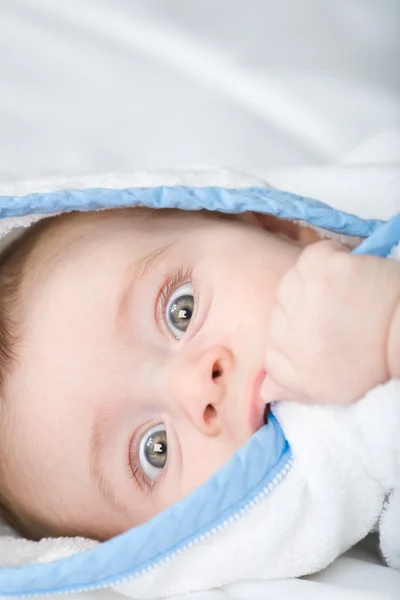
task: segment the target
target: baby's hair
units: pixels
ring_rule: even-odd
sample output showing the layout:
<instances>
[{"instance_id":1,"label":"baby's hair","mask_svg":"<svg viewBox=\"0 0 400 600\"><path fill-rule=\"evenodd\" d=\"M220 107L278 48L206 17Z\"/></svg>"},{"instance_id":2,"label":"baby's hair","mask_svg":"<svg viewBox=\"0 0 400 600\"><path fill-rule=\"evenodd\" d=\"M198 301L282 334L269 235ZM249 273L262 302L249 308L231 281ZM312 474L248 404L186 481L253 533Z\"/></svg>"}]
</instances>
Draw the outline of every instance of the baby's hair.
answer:
<instances>
[{"instance_id":1,"label":"baby's hair","mask_svg":"<svg viewBox=\"0 0 400 600\"><path fill-rule=\"evenodd\" d=\"M75 211L67 214L45 218L33 224L18 237L11 242L0 254L0 514L9 524L27 537L36 539L41 537L44 530L40 525L16 508L6 485L8 469L4 447L11 442L12 433L1 427L7 406L4 396L5 387L7 379L11 375L18 360L18 351L23 323L23 313L21 300L24 283L27 276L31 276L33 267L40 267L35 259L45 261L47 257L44 253L38 253L43 244L50 236L59 235L59 231L66 225L74 223L97 220L93 216L101 213L82 214ZM103 211L100 218L104 218L109 211Z\"/></svg>"},{"instance_id":2,"label":"baby's hair","mask_svg":"<svg viewBox=\"0 0 400 600\"><path fill-rule=\"evenodd\" d=\"M54 235L64 225L71 221L80 219L80 212L45 218L33 224L12 241L0 254L0 516L18 531L29 538L39 539L46 530L17 508L12 498L13 494L6 486L8 471L5 448L11 443L12 433L2 426L7 408L7 404L4 393L7 380L11 375L18 360L18 346L20 342L23 324L23 308L22 303L23 289L26 278L32 274L33 268L40 267L40 260L46 260L46 255L38 252L45 240Z\"/></svg>"},{"instance_id":3,"label":"baby's hair","mask_svg":"<svg viewBox=\"0 0 400 600\"><path fill-rule=\"evenodd\" d=\"M11 374L18 359L17 351L21 322L20 298L23 280L28 267L29 260L45 234L53 225L55 218L47 218L33 225L10 243L0 255L0 427L7 409L4 398L4 391L6 380ZM7 472L7 467L4 450L4 445L8 443L10 433L3 430L0 434L1 447L0 452L0 515L11 525L31 538L31 532L26 530L23 521L14 509L5 485L5 476Z\"/></svg>"},{"instance_id":4,"label":"baby's hair","mask_svg":"<svg viewBox=\"0 0 400 600\"><path fill-rule=\"evenodd\" d=\"M6 458L8 446L12 443L12 433L3 426L7 410L7 400L5 396L6 383L18 361L18 348L21 341L24 319L24 309L22 300L26 279L36 280L39 276L42 266L57 259L57 252L67 238L63 238L63 231L67 229L75 231L78 238L99 225L111 215L117 215L123 218L134 211L145 219L154 211L144 208L118 210L112 209L86 213L75 211L45 218L33 224L7 246L0 254L0 517L25 536L32 539L39 539L45 535L55 534L44 523L40 523L34 518L19 509L16 505L17 494L7 487L9 471Z\"/></svg>"},{"instance_id":5,"label":"baby's hair","mask_svg":"<svg viewBox=\"0 0 400 600\"><path fill-rule=\"evenodd\" d=\"M17 238L12 241L0 254L0 399L3 395L4 384L7 377L11 372L17 358L16 351L20 334L21 318L20 302L21 290L25 277L31 272L31 267L34 262L36 250L40 248L44 240L48 238L50 233L54 238L66 226L79 224L92 226L107 219L111 214L124 216L133 209L122 209L119 211L111 209L96 212L72 212L45 218L33 224ZM134 209L136 213L140 211L145 219L151 211L142 207ZM46 260L46 256L41 256L41 260ZM35 267L39 266L35 262Z\"/></svg>"}]
</instances>

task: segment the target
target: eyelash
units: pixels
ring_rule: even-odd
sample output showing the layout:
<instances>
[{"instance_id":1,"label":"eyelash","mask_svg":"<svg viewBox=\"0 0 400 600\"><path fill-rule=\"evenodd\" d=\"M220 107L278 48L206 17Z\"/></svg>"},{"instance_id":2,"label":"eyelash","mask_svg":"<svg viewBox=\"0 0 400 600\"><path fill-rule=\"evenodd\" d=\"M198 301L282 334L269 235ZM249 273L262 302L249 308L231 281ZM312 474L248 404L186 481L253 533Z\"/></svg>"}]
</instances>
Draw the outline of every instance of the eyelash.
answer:
<instances>
[{"instance_id":1,"label":"eyelash","mask_svg":"<svg viewBox=\"0 0 400 600\"><path fill-rule=\"evenodd\" d=\"M196 289L192 280L193 271L189 268L185 269L185 270L181 268L171 277L167 280L159 291L159 295L162 315L157 318L157 322L162 322L163 330L169 331L165 315L166 309L169 301L173 293L182 285L186 283L193 283L193 291L195 299L194 305L197 306L196 296L197 298Z\"/></svg>"},{"instance_id":2,"label":"eyelash","mask_svg":"<svg viewBox=\"0 0 400 600\"><path fill-rule=\"evenodd\" d=\"M146 426L146 429L141 428L141 430L137 431L134 435L129 446L128 461L128 465L127 465L130 476L134 479L146 495L150 494L156 482L150 482L146 477L140 468L139 451L139 447L143 437L150 427Z\"/></svg>"}]
</instances>

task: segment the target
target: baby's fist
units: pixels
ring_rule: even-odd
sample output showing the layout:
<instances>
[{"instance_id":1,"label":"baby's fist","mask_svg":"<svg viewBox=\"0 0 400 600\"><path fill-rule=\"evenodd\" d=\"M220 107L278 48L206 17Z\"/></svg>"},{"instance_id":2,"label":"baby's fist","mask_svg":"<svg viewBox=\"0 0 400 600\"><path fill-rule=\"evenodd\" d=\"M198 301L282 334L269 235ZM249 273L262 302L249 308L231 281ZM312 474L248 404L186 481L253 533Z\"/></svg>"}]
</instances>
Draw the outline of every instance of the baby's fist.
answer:
<instances>
[{"instance_id":1,"label":"baby's fist","mask_svg":"<svg viewBox=\"0 0 400 600\"><path fill-rule=\"evenodd\" d=\"M265 380L261 392L264 402L282 399L331 404L348 404L361 398L369 389L388 379L385 357L385 336L390 325L391 304L385 300L385 270L382 266L382 260L377 258L351 255L340 245L331 241L322 241L309 246L302 252L296 264L283 278L278 289L277 303L271 315L265 365L268 375Z\"/></svg>"}]
</instances>

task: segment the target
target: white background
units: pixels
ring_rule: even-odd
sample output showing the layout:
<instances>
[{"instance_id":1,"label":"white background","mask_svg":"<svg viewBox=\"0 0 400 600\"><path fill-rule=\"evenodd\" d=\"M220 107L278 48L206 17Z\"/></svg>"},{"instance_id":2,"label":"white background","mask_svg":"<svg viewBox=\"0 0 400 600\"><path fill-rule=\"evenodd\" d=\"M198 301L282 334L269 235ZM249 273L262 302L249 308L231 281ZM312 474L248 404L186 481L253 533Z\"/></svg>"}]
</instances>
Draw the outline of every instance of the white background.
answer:
<instances>
[{"instance_id":1,"label":"white background","mask_svg":"<svg viewBox=\"0 0 400 600\"><path fill-rule=\"evenodd\" d=\"M271 169L308 164L328 164L341 159L364 139L400 126L400 0L126 0L0 0L0 176L28 177L53 173L93 173L116 170L127 171L201 165L230 167L255 174Z\"/></svg>"}]
</instances>

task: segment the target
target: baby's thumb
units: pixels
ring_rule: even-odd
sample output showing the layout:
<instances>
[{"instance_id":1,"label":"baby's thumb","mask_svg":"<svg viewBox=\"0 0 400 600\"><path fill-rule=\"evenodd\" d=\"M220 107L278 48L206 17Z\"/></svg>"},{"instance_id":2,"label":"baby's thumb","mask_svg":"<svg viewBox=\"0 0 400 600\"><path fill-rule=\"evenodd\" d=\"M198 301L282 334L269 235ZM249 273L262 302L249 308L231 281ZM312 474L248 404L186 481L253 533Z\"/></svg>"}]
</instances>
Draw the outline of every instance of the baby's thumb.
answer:
<instances>
[{"instance_id":1,"label":"baby's thumb","mask_svg":"<svg viewBox=\"0 0 400 600\"><path fill-rule=\"evenodd\" d=\"M262 401L266 404L277 401L290 399L290 392L278 384L270 375L266 375L260 389L260 394Z\"/></svg>"},{"instance_id":2,"label":"baby's thumb","mask_svg":"<svg viewBox=\"0 0 400 600\"><path fill-rule=\"evenodd\" d=\"M305 395L281 386L269 375L267 375L264 380L261 387L260 392L261 400L267 404L278 401L292 401L304 404L309 404L313 402L309 397Z\"/></svg>"}]
</instances>

